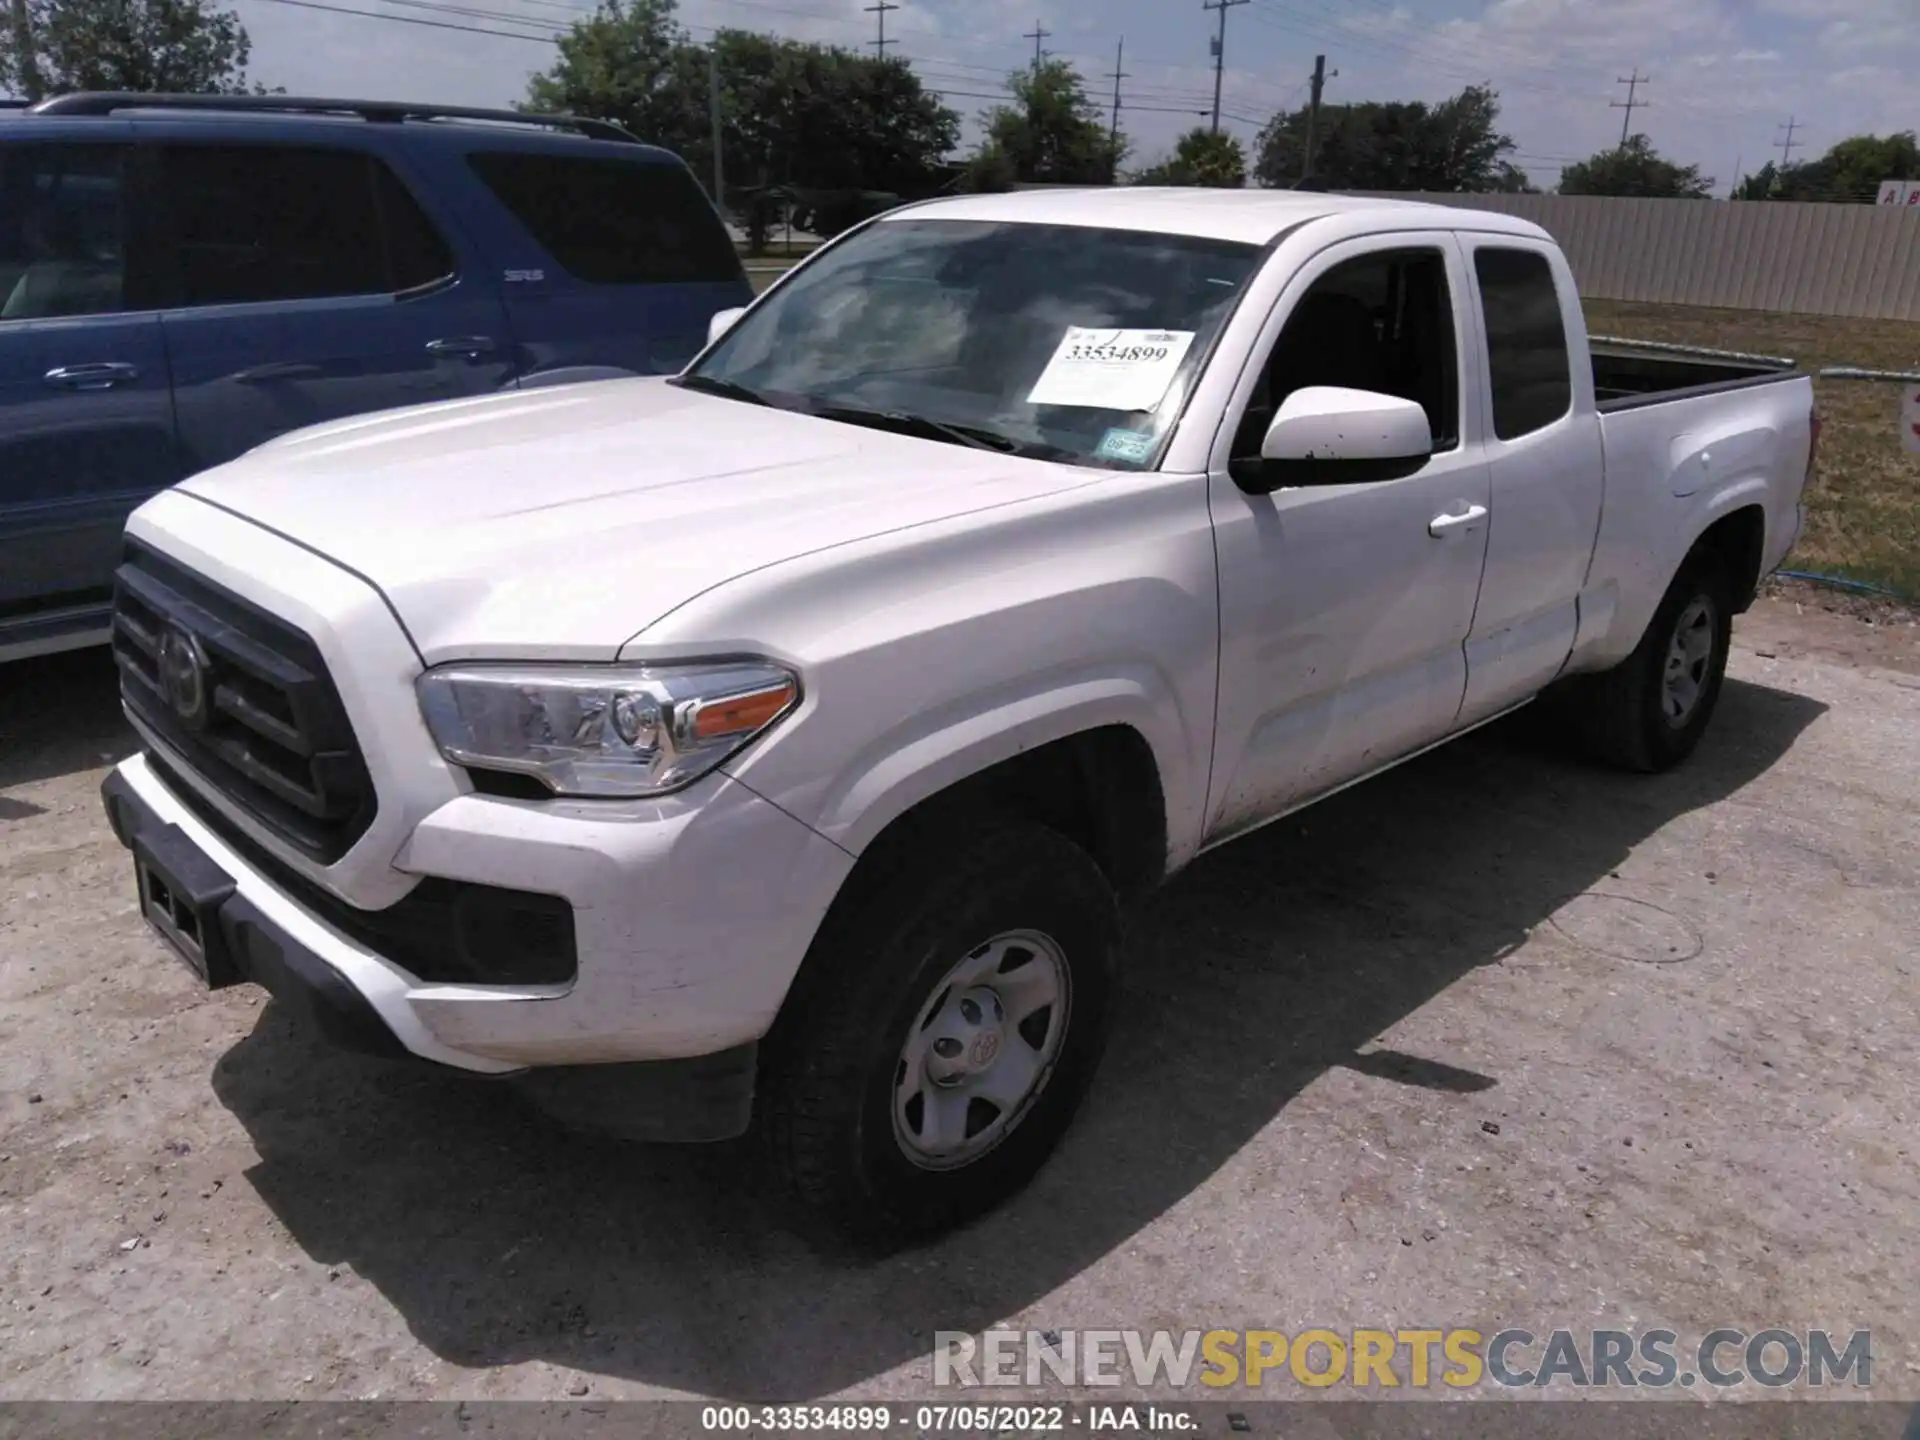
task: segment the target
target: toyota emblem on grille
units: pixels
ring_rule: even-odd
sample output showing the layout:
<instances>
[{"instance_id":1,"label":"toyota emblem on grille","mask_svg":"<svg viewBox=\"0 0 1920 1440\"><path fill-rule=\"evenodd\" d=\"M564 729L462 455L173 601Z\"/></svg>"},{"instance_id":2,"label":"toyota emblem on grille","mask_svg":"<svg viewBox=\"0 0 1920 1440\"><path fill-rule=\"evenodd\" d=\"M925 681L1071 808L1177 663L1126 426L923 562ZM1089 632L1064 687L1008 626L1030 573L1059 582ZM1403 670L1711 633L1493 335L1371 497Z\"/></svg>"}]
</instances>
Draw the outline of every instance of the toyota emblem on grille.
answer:
<instances>
[{"instance_id":1,"label":"toyota emblem on grille","mask_svg":"<svg viewBox=\"0 0 1920 1440\"><path fill-rule=\"evenodd\" d=\"M205 722L207 711L207 663L199 642L189 631L172 626L163 634L158 651L158 678L161 691L179 719L190 726L198 726Z\"/></svg>"}]
</instances>

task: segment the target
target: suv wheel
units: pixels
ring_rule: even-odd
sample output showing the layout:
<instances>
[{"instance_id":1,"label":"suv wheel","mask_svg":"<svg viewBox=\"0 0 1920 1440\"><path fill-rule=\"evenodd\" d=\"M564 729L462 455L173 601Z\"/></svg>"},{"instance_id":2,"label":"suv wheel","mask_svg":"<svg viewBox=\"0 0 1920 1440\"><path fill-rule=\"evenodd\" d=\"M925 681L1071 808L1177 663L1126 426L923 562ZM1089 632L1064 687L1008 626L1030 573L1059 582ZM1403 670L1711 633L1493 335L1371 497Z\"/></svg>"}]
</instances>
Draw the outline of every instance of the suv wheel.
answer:
<instances>
[{"instance_id":1,"label":"suv wheel","mask_svg":"<svg viewBox=\"0 0 1920 1440\"><path fill-rule=\"evenodd\" d=\"M847 1239L880 1247L931 1235L983 1214L1026 1183L1055 1148L1095 1071L1108 1027L1120 939L1118 904L1109 883L1087 853L1051 829L1024 821L996 820L975 825L937 849L923 835L891 847L893 862L878 856L819 934L764 1052L762 1129L775 1164L799 1196Z\"/></svg>"}]
</instances>

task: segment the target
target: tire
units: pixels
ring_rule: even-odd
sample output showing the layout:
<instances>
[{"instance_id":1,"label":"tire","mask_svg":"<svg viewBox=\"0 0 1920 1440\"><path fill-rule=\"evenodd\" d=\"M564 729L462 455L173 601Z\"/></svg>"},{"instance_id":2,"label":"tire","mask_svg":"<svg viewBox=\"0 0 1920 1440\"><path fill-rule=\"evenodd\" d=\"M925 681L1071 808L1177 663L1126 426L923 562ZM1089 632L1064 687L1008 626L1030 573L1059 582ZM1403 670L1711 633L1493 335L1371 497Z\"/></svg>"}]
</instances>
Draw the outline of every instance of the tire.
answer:
<instances>
[{"instance_id":1,"label":"tire","mask_svg":"<svg viewBox=\"0 0 1920 1440\"><path fill-rule=\"evenodd\" d=\"M1619 666L1596 677L1567 697L1578 727L1596 757L1625 769L1648 773L1665 772L1690 757L1713 717L1722 690L1730 645L1733 597L1726 571L1708 556L1691 555L1670 585L1636 649ZM1683 683L1669 684L1670 670Z\"/></svg>"},{"instance_id":2,"label":"tire","mask_svg":"<svg viewBox=\"0 0 1920 1440\"><path fill-rule=\"evenodd\" d=\"M989 819L901 836L864 861L816 939L762 1054L760 1127L773 1167L797 1198L841 1240L880 1251L939 1233L988 1212L1027 1183L1056 1148L1093 1076L1106 1040L1117 982L1120 918L1115 892L1088 853L1056 832L1020 819ZM1038 1078L1011 1104L1026 1062ZM1044 994L1051 975L1054 1000L1020 1018Z\"/></svg>"}]
</instances>

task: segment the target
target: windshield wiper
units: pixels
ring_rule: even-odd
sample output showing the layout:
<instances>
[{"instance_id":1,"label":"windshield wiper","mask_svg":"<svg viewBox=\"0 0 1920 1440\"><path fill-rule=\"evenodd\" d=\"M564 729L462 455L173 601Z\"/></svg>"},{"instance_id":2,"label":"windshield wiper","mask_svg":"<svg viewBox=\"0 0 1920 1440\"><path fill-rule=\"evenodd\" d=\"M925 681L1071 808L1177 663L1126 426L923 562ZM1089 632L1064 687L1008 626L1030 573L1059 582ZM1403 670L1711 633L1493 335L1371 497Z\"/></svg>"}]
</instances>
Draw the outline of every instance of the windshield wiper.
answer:
<instances>
[{"instance_id":1,"label":"windshield wiper","mask_svg":"<svg viewBox=\"0 0 1920 1440\"><path fill-rule=\"evenodd\" d=\"M1021 441L989 429L946 422L907 412L874 410L843 405L824 405L810 408L809 413L822 418L888 430L892 432L1008 454L1016 453L1026 448Z\"/></svg>"},{"instance_id":2,"label":"windshield wiper","mask_svg":"<svg viewBox=\"0 0 1920 1440\"><path fill-rule=\"evenodd\" d=\"M683 388L763 406L769 406L772 402L759 392L737 382L700 374L690 374L674 378L670 383Z\"/></svg>"}]
</instances>

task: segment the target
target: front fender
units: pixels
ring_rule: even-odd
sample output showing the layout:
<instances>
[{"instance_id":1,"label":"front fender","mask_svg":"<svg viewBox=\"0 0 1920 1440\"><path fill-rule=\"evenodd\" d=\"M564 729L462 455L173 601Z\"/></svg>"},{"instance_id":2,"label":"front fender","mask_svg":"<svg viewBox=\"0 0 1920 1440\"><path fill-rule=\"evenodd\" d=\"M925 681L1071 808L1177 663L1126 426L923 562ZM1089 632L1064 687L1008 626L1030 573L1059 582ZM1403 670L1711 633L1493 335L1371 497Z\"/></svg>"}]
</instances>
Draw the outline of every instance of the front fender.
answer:
<instances>
[{"instance_id":1,"label":"front fender","mask_svg":"<svg viewBox=\"0 0 1920 1440\"><path fill-rule=\"evenodd\" d=\"M1043 687L1012 688L971 696L936 713L919 715L877 736L854 755L823 791L816 829L851 853L859 855L888 825L918 805L965 780L1030 750L1083 733L1112 726L1130 727L1146 741L1160 775L1161 792L1170 808L1204 788L1190 774L1188 738L1180 732L1196 717L1184 716L1170 684L1145 668L1128 673L1055 676ZM1168 814L1169 844L1178 848L1195 827ZM1187 857L1169 855L1170 869Z\"/></svg>"}]
</instances>

